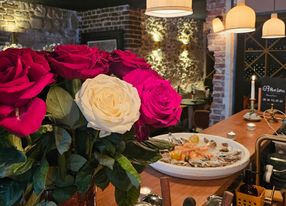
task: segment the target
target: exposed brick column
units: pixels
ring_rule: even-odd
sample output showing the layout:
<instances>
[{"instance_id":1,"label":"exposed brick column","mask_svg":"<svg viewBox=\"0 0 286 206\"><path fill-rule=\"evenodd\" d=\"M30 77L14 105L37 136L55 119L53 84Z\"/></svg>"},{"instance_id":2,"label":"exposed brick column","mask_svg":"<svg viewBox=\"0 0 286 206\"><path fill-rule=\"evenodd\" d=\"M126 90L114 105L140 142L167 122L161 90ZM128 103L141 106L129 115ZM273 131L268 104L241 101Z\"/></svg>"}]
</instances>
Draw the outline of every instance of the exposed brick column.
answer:
<instances>
[{"instance_id":1,"label":"exposed brick column","mask_svg":"<svg viewBox=\"0 0 286 206\"><path fill-rule=\"evenodd\" d=\"M222 16L225 12L226 4L226 0L207 0L207 6L208 16L206 20L207 27L210 32L208 35L208 49L214 52L215 62L214 67L216 71L213 78L213 102L211 106L210 125L220 121L226 118L225 113L225 109L224 99L225 95L224 93L225 81L226 59L226 39L225 35L213 33L211 29L211 23L213 19L217 16Z\"/></svg>"}]
</instances>

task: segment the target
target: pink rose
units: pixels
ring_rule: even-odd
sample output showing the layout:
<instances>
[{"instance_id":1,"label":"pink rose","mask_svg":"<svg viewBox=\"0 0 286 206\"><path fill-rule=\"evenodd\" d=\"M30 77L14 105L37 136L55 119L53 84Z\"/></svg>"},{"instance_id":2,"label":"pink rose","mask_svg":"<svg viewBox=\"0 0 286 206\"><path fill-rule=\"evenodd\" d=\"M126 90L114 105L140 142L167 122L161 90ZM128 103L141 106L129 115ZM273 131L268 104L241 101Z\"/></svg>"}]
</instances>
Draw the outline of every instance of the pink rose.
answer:
<instances>
[{"instance_id":1,"label":"pink rose","mask_svg":"<svg viewBox=\"0 0 286 206\"><path fill-rule=\"evenodd\" d=\"M0 52L0 123L0 127L3 127L11 132L21 136L26 136L37 131L40 127L46 112L46 106L44 101L36 97L45 87L53 82L54 75L50 72L49 64L43 55L30 49L8 49L8 50Z\"/></svg>"},{"instance_id":2,"label":"pink rose","mask_svg":"<svg viewBox=\"0 0 286 206\"><path fill-rule=\"evenodd\" d=\"M136 69L151 69L151 65L150 65L146 62L144 58L140 58L130 51L126 50L127 51L118 50L116 50L112 52L113 61L110 66L110 72L114 74L120 78L122 78L131 71L135 70Z\"/></svg>"},{"instance_id":3,"label":"pink rose","mask_svg":"<svg viewBox=\"0 0 286 206\"><path fill-rule=\"evenodd\" d=\"M66 79L72 80L77 78L82 79L92 78L100 74L105 74L109 72L109 65L111 60L111 56L108 52L102 51L95 47L91 48L85 45L61 45L56 47L54 52L52 53L50 58L49 58L51 65L53 71Z\"/></svg>"},{"instance_id":4,"label":"pink rose","mask_svg":"<svg viewBox=\"0 0 286 206\"><path fill-rule=\"evenodd\" d=\"M167 80L163 80L155 71L151 70L143 70L137 69L127 74L124 78L124 80L132 84L138 91L139 95L141 99L141 104L140 113L141 111L140 121L146 124L156 128L165 127L176 125L180 118L182 110L180 107L181 100L181 96L175 91ZM143 127L141 123L137 125L137 130ZM139 138L142 139L142 131L141 133Z\"/></svg>"}]
</instances>

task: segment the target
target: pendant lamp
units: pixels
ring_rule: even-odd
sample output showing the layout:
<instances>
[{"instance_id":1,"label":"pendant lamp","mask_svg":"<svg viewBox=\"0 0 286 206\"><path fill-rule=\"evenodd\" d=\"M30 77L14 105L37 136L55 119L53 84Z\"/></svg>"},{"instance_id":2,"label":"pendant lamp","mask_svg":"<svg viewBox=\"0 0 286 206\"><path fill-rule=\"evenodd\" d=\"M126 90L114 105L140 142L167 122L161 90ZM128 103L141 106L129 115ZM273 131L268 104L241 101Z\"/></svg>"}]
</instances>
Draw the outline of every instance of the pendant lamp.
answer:
<instances>
[{"instance_id":1,"label":"pendant lamp","mask_svg":"<svg viewBox=\"0 0 286 206\"><path fill-rule=\"evenodd\" d=\"M214 33L218 33L224 31L225 28L224 27L223 20L222 22L222 17L217 17L212 20L212 25L213 31Z\"/></svg>"},{"instance_id":2,"label":"pendant lamp","mask_svg":"<svg viewBox=\"0 0 286 206\"><path fill-rule=\"evenodd\" d=\"M284 38L285 36L285 23L280 19L278 17L277 13L275 13L275 0L274 1L274 9L270 19L266 21L263 25L262 32L262 38Z\"/></svg>"},{"instance_id":3,"label":"pendant lamp","mask_svg":"<svg viewBox=\"0 0 286 206\"><path fill-rule=\"evenodd\" d=\"M147 0L147 8L145 14L150 16L161 17L180 17L189 15L193 14L192 5L192 0Z\"/></svg>"},{"instance_id":4,"label":"pendant lamp","mask_svg":"<svg viewBox=\"0 0 286 206\"><path fill-rule=\"evenodd\" d=\"M238 1L237 5L227 12L225 20L225 31L233 33L244 33L251 32L255 31L255 27L256 17L255 11L250 7L245 4L245 0L242 0Z\"/></svg>"}]
</instances>

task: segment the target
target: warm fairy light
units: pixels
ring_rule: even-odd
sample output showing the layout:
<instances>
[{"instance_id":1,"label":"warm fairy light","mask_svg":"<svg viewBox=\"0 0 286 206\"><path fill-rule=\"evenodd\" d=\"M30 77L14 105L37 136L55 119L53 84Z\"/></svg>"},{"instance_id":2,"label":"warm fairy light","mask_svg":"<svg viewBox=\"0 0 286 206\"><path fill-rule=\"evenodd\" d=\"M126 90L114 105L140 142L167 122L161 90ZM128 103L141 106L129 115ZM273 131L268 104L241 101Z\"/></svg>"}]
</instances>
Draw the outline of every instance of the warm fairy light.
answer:
<instances>
[{"instance_id":1,"label":"warm fairy light","mask_svg":"<svg viewBox=\"0 0 286 206\"><path fill-rule=\"evenodd\" d=\"M163 37L163 36L160 32L156 31L151 31L150 33L152 37L152 38L155 42L159 42L162 41Z\"/></svg>"},{"instance_id":2,"label":"warm fairy light","mask_svg":"<svg viewBox=\"0 0 286 206\"><path fill-rule=\"evenodd\" d=\"M146 26L146 30L147 32L155 42L161 42L164 38L164 37L166 30L164 26L163 21L156 21L156 18L150 17L147 20Z\"/></svg>"},{"instance_id":3,"label":"warm fairy light","mask_svg":"<svg viewBox=\"0 0 286 206\"><path fill-rule=\"evenodd\" d=\"M192 22L185 22L181 25L178 25L178 38L177 36L178 41L182 42L185 45L189 44L192 36L193 34L192 26Z\"/></svg>"},{"instance_id":4,"label":"warm fairy light","mask_svg":"<svg viewBox=\"0 0 286 206\"><path fill-rule=\"evenodd\" d=\"M156 49L158 50L153 50L150 55L152 58L153 59L157 62L161 62L163 58L163 57L161 49Z\"/></svg>"}]
</instances>

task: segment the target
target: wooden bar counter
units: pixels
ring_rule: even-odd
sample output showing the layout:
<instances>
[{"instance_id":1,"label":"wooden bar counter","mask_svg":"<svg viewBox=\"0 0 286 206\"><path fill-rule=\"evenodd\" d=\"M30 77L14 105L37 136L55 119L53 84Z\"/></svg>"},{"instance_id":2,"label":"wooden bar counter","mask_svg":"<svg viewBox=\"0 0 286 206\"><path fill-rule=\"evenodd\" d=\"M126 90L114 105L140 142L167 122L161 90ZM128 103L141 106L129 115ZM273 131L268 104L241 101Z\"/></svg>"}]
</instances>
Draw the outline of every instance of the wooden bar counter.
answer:
<instances>
[{"instance_id":1,"label":"wooden bar counter","mask_svg":"<svg viewBox=\"0 0 286 206\"><path fill-rule=\"evenodd\" d=\"M171 177L170 180L170 189L172 206L182 206L185 198L191 195L196 201L198 206L203 205L206 201L208 196L215 194L220 194L227 189L234 180L238 177L239 173L231 176L215 180L190 180ZM236 133L236 141L245 146L249 151L252 158L254 157L256 139L263 134L273 134L273 130L269 127L263 118L261 122L256 122L256 129L252 131L247 129L247 121L243 120L243 115L248 111L244 110L204 130L203 133L208 134L221 136L225 137L228 132L232 131ZM141 175L142 185L151 188L154 193L161 194L159 178L166 175L156 171L149 166ZM110 186L104 191L98 190L96 198L97 202L97 206L116 206L114 198L114 188ZM272 123L271 125L276 131L281 126L281 122L277 123Z\"/></svg>"}]
</instances>

